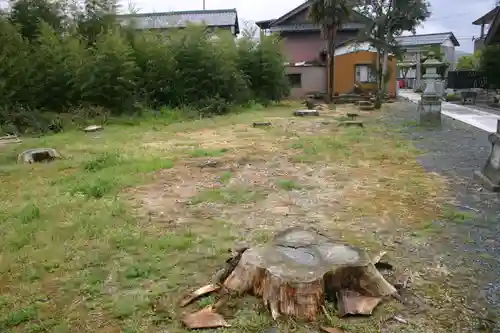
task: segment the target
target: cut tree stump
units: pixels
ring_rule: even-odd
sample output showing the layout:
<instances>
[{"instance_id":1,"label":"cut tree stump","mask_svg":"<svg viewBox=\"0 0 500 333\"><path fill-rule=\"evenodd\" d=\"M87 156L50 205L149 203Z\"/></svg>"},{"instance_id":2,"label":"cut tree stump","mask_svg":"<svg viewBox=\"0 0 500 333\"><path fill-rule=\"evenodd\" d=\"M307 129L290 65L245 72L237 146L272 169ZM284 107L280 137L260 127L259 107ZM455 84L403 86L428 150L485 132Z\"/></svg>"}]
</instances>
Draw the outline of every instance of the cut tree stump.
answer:
<instances>
[{"instance_id":1,"label":"cut tree stump","mask_svg":"<svg viewBox=\"0 0 500 333\"><path fill-rule=\"evenodd\" d=\"M18 155L18 163L24 163L28 164L44 162L49 162L53 160L61 158L60 154L56 150L52 148L37 148L31 149L25 151Z\"/></svg>"},{"instance_id":2,"label":"cut tree stump","mask_svg":"<svg viewBox=\"0 0 500 333\"><path fill-rule=\"evenodd\" d=\"M271 122L253 122L253 127L268 127L272 126Z\"/></svg>"},{"instance_id":3,"label":"cut tree stump","mask_svg":"<svg viewBox=\"0 0 500 333\"><path fill-rule=\"evenodd\" d=\"M366 296L380 297L395 294L397 290L387 282L374 266L369 256L364 250L348 245L343 244L311 230L296 228L291 228L278 233L272 241L267 244L251 248L242 253L240 260L231 273L224 282L224 287L238 294L250 293L262 298L265 305L269 308L274 319L284 315L298 319L315 321L327 297L334 298L337 293L344 289L352 290Z\"/></svg>"}]
</instances>

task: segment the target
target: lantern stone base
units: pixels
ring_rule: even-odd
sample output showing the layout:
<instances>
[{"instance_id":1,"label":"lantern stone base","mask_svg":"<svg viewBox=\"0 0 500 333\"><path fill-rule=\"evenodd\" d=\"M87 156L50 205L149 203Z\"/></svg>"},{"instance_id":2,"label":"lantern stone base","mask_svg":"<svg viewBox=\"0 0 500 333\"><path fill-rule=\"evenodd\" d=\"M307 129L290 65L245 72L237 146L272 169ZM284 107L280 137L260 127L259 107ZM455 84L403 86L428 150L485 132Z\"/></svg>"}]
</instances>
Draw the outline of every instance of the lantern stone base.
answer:
<instances>
[{"instance_id":1,"label":"lantern stone base","mask_svg":"<svg viewBox=\"0 0 500 333\"><path fill-rule=\"evenodd\" d=\"M487 190L493 192L500 192L500 185L496 184L495 184L481 171L477 171L476 169L473 174L475 180Z\"/></svg>"},{"instance_id":2,"label":"lantern stone base","mask_svg":"<svg viewBox=\"0 0 500 333\"><path fill-rule=\"evenodd\" d=\"M493 192L500 192L500 133L493 133L489 135L488 139L492 144L492 148L490 154L486 163L482 170L474 172L474 178L486 189Z\"/></svg>"},{"instance_id":3,"label":"lantern stone base","mask_svg":"<svg viewBox=\"0 0 500 333\"><path fill-rule=\"evenodd\" d=\"M441 101L438 99L432 99L422 98L419 102L418 106L418 110L420 115L420 124L423 125L430 126L428 125L435 126L441 126Z\"/></svg>"}]
</instances>

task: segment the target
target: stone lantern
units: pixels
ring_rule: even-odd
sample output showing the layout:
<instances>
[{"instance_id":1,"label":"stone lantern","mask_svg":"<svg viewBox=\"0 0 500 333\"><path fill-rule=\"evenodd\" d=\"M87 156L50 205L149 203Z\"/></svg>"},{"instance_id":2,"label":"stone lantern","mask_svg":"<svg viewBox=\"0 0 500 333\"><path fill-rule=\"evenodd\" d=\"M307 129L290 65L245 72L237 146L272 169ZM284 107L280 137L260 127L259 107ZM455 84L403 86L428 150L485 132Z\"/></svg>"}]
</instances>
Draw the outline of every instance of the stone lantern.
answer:
<instances>
[{"instance_id":1,"label":"stone lantern","mask_svg":"<svg viewBox=\"0 0 500 333\"><path fill-rule=\"evenodd\" d=\"M418 105L418 109L420 114L420 123L424 125L441 125L441 95L436 90L436 84L441 78L437 71L442 64L439 60L435 59L433 52L429 52L427 59L422 65L426 70L426 74L422 77L425 81L425 89L421 95L421 99Z\"/></svg>"}]
</instances>

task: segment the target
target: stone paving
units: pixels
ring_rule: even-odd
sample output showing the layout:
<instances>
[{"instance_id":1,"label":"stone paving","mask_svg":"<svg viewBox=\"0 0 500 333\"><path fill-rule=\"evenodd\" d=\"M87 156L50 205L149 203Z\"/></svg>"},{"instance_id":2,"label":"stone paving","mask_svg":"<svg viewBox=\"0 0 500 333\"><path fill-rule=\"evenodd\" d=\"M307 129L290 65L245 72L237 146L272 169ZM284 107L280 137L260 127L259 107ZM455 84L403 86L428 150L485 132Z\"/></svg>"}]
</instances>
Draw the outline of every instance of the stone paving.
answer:
<instances>
[{"instance_id":1,"label":"stone paving","mask_svg":"<svg viewBox=\"0 0 500 333\"><path fill-rule=\"evenodd\" d=\"M489 155L491 144L487 138L489 133L474 125L470 125L461 119L451 116L443 118L442 129L423 129L414 125L418 122L418 113L416 105L412 103L400 103L396 110L388 115L384 121L399 126L403 125L405 135L411 139L417 147L426 152L418 160L428 172L436 172L448 178L456 199L458 209L477 213L478 217L470 221L466 221L462 224L450 223L445 224L447 244L436 244L438 250L443 252L443 256L447 258L449 266L459 270L462 267L477 269L475 275L477 279L470 286L470 291L484 296L488 301L492 309L500 315L500 195L486 191L472 179L473 171L482 169ZM443 109L454 110L450 107L443 103ZM500 333L499 323L493 333Z\"/></svg>"},{"instance_id":2,"label":"stone paving","mask_svg":"<svg viewBox=\"0 0 500 333\"><path fill-rule=\"evenodd\" d=\"M463 122L488 132L496 132L496 123L499 118L500 120L500 115L489 112L486 112L474 107L459 105L447 102L442 102L442 114L444 115ZM410 90L400 90L397 94L413 103L418 103L421 95Z\"/></svg>"}]
</instances>

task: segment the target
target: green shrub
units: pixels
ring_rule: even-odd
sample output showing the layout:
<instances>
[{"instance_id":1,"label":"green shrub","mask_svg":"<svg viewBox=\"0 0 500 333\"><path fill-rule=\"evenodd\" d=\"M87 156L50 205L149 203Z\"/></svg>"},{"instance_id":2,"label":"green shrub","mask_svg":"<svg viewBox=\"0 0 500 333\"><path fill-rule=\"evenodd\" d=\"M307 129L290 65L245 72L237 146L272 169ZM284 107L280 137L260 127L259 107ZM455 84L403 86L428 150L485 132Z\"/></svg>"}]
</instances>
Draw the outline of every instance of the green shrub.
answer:
<instances>
[{"instance_id":1,"label":"green shrub","mask_svg":"<svg viewBox=\"0 0 500 333\"><path fill-rule=\"evenodd\" d=\"M59 131L70 122L82 126L89 124L89 119L103 123L111 116L137 117L147 108L177 110L188 113L180 118L218 115L228 113L236 106L257 103L264 105L282 99L288 95L289 89L280 42L275 36L265 36L258 42L249 37L244 37L237 40L228 32L209 32L204 26L193 25L181 30L157 33L136 31L130 27L122 28L107 16L99 20L96 13L55 12L51 14L46 11L63 9L52 6L47 0L37 0L38 7L18 6L13 19L8 12L0 21L0 123L1 131L33 132ZM39 23L33 24L34 17Z\"/></svg>"},{"instance_id":2,"label":"green shrub","mask_svg":"<svg viewBox=\"0 0 500 333\"><path fill-rule=\"evenodd\" d=\"M445 101L456 101L460 100L460 97L455 94L449 94L445 96Z\"/></svg>"}]
</instances>

